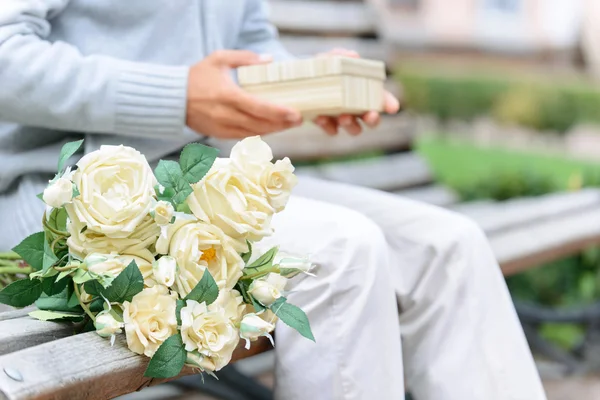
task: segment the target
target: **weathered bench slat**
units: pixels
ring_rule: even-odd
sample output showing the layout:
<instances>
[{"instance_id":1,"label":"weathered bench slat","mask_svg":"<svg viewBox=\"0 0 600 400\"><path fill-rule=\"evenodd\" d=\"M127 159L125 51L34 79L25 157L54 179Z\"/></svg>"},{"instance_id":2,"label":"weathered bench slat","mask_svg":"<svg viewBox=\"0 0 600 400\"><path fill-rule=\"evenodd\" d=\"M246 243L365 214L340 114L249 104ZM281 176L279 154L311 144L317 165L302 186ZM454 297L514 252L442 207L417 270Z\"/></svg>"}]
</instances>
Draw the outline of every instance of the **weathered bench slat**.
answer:
<instances>
[{"instance_id":1,"label":"weathered bench slat","mask_svg":"<svg viewBox=\"0 0 600 400\"><path fill-rule=\"evenodd\" d=\"M6 306L8 311L0 310L0 322L12 319L27 317L28 313L37 309L35 306L32 306L20 309L15 309L11 307Z\"/></svg>"},{"instance_id":2,"label":"weathered bench slat","mask_svg":"<svg viewBox=\"0 0 600 400\"><path fill-rule=\"evenodd\" d=\"M307 1L291 0L270 0L270 19L273 24L282 31L328 33L341 33L358 35L375 33L375 17L368 5L362 2Z\"/></svg>"},{"instance_id":3,"label":"weathered bench slat","mask_svg":"<svg viewBox=\"0 0 600 400\"><path fill-rule=\"evenodd\" d=\"M395 191L396 194L414 200L443 207L447 207L457 202L458 200L458 195L453 191L447 187L442 185L432 185L423 187L405 190Z\"/></svg>"},{"instance_id":4,"label":"weathered bench slat","mask_svg":"<svg viewBox=\"0 0 600 400\"><path fill-rule=\"evenodd\" d=\"M418 154L407 152L376 158L303 167L297 169L297 174L317 177L328 180L352 184L384 190L394 190L428 184L432 182L431 172L426 162Z\"/></svg>"},{"instance_id":5,"label":"weathered bench slat","mask_svg":"<svg viewBox=\"0 0 600 400\"><path fill-rule=\"evenodd\" d=\"M39 321L29 317L19 318L10 319L0 322L0 355L11 353L23 349L72 335L75 332L73 326L69 324L62 324L46 321Z\"/></svg>"},{"instance_id":6,"label":"weathered bench slat","mask_svg":"<svg viewBox=\"0 0 600 400\"><path fill-rule=\"evenodd\" d=\"M104 400L135 391L143 387L162 383L166 380L152 380L143 376L148 363L148 358L134 354L127 348L124 336L120 334L114 346L110 347L109 342L93 332L68 337L0 356L0 400L73 400ZM256 341L250 350L246 352L241 343L234 355L233 361L266 351L270 345L267 341ZM194 372L187 367L180 376L188 375ZM9 375L22 377L22 381L13 380Z\"/></svg>"},{"instance_id":7,"label":"weathered bench slat","mask_svg":"<svg viewBox=\"0 0 600 400\"><path fill-rule=\"evenodd\" d=\"M517 227L548 219L555 219L560 216L592 209L600 209L600 191L592 189L569 193L558 193L536 197L511 200L503 202L492 202L484 206L477 204L471 209L468 204L461 205L456 210L476 220L485 232L489 235L506 230L511 230Z\"/></svg>"},{"instance_id":8,"label":"weathered bench slat","mask_svg":"<svg viewBox=\"0 0 600 400\"><path fill-rule=\"evenodd\" d=\"M592 245L600 244L600 208L593 210L583 210L579 212L569 214L523 226L517 229L505 230L498 234L490 236L491 245L505 275L510 275L521 271L529 267L570 255L582 250Z\"/></svg>"},{"instance_id":9,"label":"weathered bench slat","mask_svg":"<svg viewBox=\"0 0 600 400\"><path fill-rule=\"evenodd\" d=\"M311 123L307 123L299 127L275 134L264 136L263 140L270 145L276 159L288 157L295 161L302 160L320 159L328 157L344 156L378 150L395 150L408 148L413 139L415 132L413 121L407 118L397 117L382 118L382 124L375 129L366 129L360 136L352 136L343 131L335 136L327 135L318 127ZM223 154L228 154L237 141L220 141L214 145L219 148Z\"/></svg>"}]
</instances>

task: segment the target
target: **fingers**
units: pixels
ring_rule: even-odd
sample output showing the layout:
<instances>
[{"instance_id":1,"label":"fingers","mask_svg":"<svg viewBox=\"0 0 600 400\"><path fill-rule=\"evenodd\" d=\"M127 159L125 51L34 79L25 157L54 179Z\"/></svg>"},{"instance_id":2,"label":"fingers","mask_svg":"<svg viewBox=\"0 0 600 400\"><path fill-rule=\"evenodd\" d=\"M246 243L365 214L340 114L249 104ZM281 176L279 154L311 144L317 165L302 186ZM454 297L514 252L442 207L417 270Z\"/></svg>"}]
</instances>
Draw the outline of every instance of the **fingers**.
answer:
<instances>
[{"instance_id":1,"label":"fingers","mask_svg":"<svg viewBox=\"0 0 600 400\"><path fill-rule=\"evenodd\" d=\"M339 125L343 127L349 134L354 135L358 135L362 132L362 128L358 121L356 117L351 115L341 115L338 119Z\"/></svg>"},{"instance_id":2,"label":"fingers","mask_svg":"<svg viewBox=\"0 0 600 400\"><path fill-rule=\"evenodd\" d=\"M260 118L241 112L229 120L231 124L254 132L254 134L265 134L279 132L300 125L302 121L293 122L283 121L274 122Z\"/></svg>"},{"instance_id":3,"label":"fingers","mask_svg":"<svg viewBox=\"0 0 600 400\"><path fill-rule=\"evenodd\" d=\"M236 68L243 66L269 63L273 61L272 56L268 55L260 55L250 51L242 50L221 50L213 53L210 56L217 64L223 67Z\"/></svg>"},{"instance_id":4,"label":"fingers","mask_svg":"<svg viewBox=\"0 0 600 400\"><path fill-rule=\"evenodd\" d=\"M400 103L399 102L390 92L386 91L385 90L384 97L384 111L389 114L394 114L398 112L400 107Z\"/></svg>"},{"instance_id":5,"label":"fingers","mask_svg":"<svg viewBox=\"0 0 600 400\"><path fill-rule=\"evenodd\" d=\"M313 122L320 127L329 135L334 136L338 134L338 124L337 119L332 117L321 116L316 118Z\"/></svg>"},{"instance_id":6,"label":"fingers","mask_svg":"<svg viewBox=\"0 0 600 400\"><path fill-rule=\"evenodd\" d=\"M371 128L374 128L378 126L380 122L381 118L379 113L374 111L369 111L361 116L361 118L366 125Z\"/></svg>"}]
</instances>

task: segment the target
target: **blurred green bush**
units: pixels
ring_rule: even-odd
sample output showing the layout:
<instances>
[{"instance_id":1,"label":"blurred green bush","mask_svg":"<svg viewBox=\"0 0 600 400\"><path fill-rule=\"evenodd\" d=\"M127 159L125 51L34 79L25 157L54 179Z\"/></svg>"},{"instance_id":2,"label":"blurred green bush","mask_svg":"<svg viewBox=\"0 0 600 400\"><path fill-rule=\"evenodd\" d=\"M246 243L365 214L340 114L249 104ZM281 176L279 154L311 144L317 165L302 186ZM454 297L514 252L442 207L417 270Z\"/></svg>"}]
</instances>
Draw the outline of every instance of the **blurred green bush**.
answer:
<instances>
[{"instance_id":1,"label":"blurred green bush","mask_svg":"<svg viewBox=\"0 0 600 400\"><path fill-rule=\"evenodd\" d=\"M490 199L501 201L519 197L537 196L553 192L558 190L554 180L550 179L547 175L539 174L529 171L518 171L511 170L499 172L493 176L490 176L475 182L455 188L463 201L470 201L484 199Z\"/></svg>"},{"instance_id":2,"label":"blurred green bush","mask_svg":"<svg viewBox=\"0 0 600 400\"><path fill-rule=\"evenodd\" d=\"M435 115L443 121L451 119L469 120L482 115L489 115L501 122L521 125L541 130L564 132L578 123L600 123L600 89L589 83L567 79L550 79L517 77L513 75L489 74L437 70L430 68L403 67L397 70L396 75L404 89L404 94L408 107L418 112Z\"/></svg>"}]
</instances>

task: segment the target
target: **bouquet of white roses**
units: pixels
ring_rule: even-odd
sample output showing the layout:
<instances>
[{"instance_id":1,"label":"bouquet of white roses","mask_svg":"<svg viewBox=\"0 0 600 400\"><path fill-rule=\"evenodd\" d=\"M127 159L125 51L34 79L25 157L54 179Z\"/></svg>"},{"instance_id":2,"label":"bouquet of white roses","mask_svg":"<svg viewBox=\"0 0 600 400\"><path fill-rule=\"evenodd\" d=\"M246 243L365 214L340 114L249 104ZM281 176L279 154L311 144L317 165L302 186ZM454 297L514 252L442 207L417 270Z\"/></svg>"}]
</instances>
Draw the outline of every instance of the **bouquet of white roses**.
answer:
<instances>
[{"instance_id":1,"label":"bouquet of white roses","mask_svg":"<svg viewBox=\"0 0 600 400\"><path fill-rule=\"evenodd\" d=\"M57 175L39 197L48 205L42 221L43 231L30 236L12 250L32 269L29 276L11 283L0 292L0 302L22 308L34 303L39 308L29 314L37 319L75 321L114 342L115 336L124 333L130 350L151 358L145 376L157 378L168 378L178 375L185 364L210 373L228 365L240 339L246 340L246 348L260 336L270 337L277 317L307 338L314 340L307 318L303 311L287 302L284 289L288 278L299 273L308 273L312 264L306 259L281 256L276 247L261 254L253 254L253 244L272 233L270 224L273 215L284 209L296 180L293 167L288 158L274 162L271 150L258 136L240 141L233 149L230 158L217 158L218 150L198 144L190 144L183 149L179 162L161 160L153 173L144 156L133 148L122 146L105 146L82 157L73 168L65 166L84 141L66 143L60 154Z\"/></svg>"}]
</instances>

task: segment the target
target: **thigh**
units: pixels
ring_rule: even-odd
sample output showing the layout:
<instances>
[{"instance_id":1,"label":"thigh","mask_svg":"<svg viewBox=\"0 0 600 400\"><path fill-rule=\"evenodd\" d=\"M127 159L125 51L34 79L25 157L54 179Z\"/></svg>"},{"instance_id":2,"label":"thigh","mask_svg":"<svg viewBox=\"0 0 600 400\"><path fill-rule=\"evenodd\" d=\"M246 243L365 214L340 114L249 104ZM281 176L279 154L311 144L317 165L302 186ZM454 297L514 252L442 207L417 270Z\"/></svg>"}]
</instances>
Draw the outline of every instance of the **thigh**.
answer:
<instances>
[{"instance_id":1,"label":"thigh","mask_svg":"<svg viewBox=\"0 0 600 400\"><path fill-rule=\"evenodd\" d=\"M354 210L362 214L379 226L390 242L397 242L401 240L411 243L428 246L445 241L451 236L456 234L457 229L465 227L472 228L473 222L454 212L424 203L419 202L394 194L357 186L302 176L293 192L297 195L330 203L343 206Z\"/></svg>"}]
</instances>

